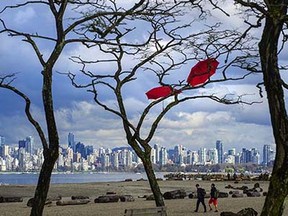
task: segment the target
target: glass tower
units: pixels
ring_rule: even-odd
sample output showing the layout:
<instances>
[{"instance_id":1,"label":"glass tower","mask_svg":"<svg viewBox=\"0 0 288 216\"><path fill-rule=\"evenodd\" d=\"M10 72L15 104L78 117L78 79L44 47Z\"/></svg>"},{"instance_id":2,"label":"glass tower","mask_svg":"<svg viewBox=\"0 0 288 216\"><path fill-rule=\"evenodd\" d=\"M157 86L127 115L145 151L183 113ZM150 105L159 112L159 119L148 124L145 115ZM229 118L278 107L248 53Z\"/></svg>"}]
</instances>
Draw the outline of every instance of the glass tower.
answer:
<instances>
[{"instance_id":1,"label":"glass tower","mask_svg":"<svg viewBox=\"0 0 288 216\"><path fill-rule=\"evenodd\" d=\"M219 140L216 141L216 146L218 157L218 163L222 164L223 162L223 145L221 141Z\"/></svg>"}]
</instances>

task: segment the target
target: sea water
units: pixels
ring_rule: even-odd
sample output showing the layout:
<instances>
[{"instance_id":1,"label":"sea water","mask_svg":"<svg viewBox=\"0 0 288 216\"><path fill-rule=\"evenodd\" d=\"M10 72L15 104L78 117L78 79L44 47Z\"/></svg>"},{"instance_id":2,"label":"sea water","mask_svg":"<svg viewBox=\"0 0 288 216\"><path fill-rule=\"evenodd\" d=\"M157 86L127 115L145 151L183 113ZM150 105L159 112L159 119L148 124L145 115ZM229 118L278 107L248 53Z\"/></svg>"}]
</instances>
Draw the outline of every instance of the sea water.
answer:
<instances>
[{"instance_id":1,"label":"sea water","mask_svg":"<svg viewBox=\"0 0 288 216\"><path fill-rule=\"evenodd\" d=\"M90 173L52 173L51 180L51 184L77 183L101 182L111 182L124 181L127 179L137 180L140 179L147 179L146 173L141 173L119 172L92 172ZM0 174L0 185L27 185L31 184L33 185L37 184L39 173L14 173L4 172ZM158 172L160 173L155 173L157 178L164 178L165 173Z\"/></svg>"}]
</instances>

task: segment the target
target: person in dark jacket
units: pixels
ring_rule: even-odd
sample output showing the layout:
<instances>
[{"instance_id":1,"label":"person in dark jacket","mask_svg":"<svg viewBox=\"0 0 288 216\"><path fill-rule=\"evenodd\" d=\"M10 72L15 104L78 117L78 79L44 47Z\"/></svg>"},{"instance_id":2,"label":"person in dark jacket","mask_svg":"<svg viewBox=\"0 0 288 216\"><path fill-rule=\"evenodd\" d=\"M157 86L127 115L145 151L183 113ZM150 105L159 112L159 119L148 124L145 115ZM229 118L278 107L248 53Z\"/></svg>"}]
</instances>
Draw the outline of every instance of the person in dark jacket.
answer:
<instances>
[{"instance_id":1,"label":"person in dark jacket","mask_svg":"<svg viewBox=\"0 0 288 216\"><path fill-rule=\"evenodd\" d=\"M217 188L216 188L214 183L211 184L210 198L208 203L209 205L210 211L212 211L213 210L211 206L212 202L215 208L215 212L218 212L218 192Z\"/></svg>"},{"instance_id":2,"label":"person in dark jacket","mask_svg":"<svg viewBox=\"0 0 288 216\"><path fill-rule=\"evenodd\" d=\"M197 193L197 201L196 208L195 212L198 212L199 206L201 202L204 208L204 212L206 212L206 207L204 199L205 199L205 193L206 195L205 189L201 188L198 183L197 185L196 183Z\"/></svg>"}]
</instances>

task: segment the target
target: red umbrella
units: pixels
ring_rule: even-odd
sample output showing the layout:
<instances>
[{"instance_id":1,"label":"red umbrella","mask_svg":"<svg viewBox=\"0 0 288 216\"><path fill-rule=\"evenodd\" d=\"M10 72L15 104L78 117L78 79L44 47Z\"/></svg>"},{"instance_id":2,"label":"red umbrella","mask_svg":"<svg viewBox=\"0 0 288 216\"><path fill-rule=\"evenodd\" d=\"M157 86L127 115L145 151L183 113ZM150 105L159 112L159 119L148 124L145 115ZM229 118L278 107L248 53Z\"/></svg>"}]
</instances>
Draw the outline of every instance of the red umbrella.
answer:
<instances>
[{"instance_id":1,"label":"red umbrella","mask_svg":"<svg viewBox=\"0 0 288 216\"><path fill-rule=\"evenodd\" d=\"M216 59L212 58L210 58L199 62L193 67L192 68L189 75L187 79L187 82L193 87L204 83L214 74L219 63Z\"/></svg>"},{"instance_id":2,"label":"red umbrella","mask_svg":"<svg viewBox=\"0 0 288 216\"><path fill-rule=\"evenodd\" d=\"M152 89L147 92L146 93L146 94L149 100L150 99L157 99L161 97L165 97L169 95L173 92L173 89L169 86L159 86L161 87L156 87Z\"/></svg>"}]
</instances>

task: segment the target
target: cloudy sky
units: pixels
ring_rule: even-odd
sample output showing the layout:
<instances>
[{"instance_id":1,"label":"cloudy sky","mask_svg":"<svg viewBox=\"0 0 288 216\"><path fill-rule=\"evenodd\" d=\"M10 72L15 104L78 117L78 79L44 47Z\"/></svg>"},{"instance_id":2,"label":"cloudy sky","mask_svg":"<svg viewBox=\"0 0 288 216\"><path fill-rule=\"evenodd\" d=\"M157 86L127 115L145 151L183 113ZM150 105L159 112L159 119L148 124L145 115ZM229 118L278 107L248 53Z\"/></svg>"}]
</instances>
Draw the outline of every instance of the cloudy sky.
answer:
<instances>
[{"instance_id":1,"label":"cloudy sky","mask_svg":"<svg viewBox=\"0 0 288 216\"><path fill-rule=\"evenodd\" d=\"M171 110L161 123L151 144L157 143L168 148L173 148L176 144L181 144L191 150L197 150L201 147L211 148L215 147L216 140L222 140L225 150L235 147L238 151L242 148L257 148L261 151L264 144L274 144L266 98L260 98L256 84L263 79L260 75L255 76L244 81L224 83L212 83L207 85L205 90L213 92L220 92L242 94L250 94L248 100L260 101L263 103L251 105L233 105L229 106L206 100L194 100L183 104ZM65 76L55 73L53 90L54 94L55 111L60 138L61 145L66 145L69 131L75 134L75 141L80 141L88 145L93 145L97 148L123 146L127 144L120 120L116 117L108 113L94 103L92 95L83 90L73 88L69 80ZM37 120L44 126L43 110L41 99L41 68L30 45L24 42L19 38L11 38L4 34L0 38L0 74L17 73L17 78L14 82L15 86L28 95L32 101L32 112ZM17 144L19 140L31 135L35 137L36 143L40 146L39 140L36 132L27 120L24 111L24 104L23 100L7 90L0 88L0 135L5 137L7 145ZM50 35L54 33L51 24L51 15L42 8L36 10L31 5L18 10L10 11L1 15L10 26L22 31L27 31ZM151 101L147 100L145 93L153 86L157 86L157 81L143 77L125 90L125 103L131 119L136 121L138 116ZM61 58L57 63L54 71L67 72L77 72L80 68L68 59L71 55L87 56L92 55L97 56L98 54L88 53L78 44L65 49ZM228 21L230 27L235 28L243 25L241 19L234 16L227 18L216 11L212 14L214 19L224 22ZM191 67L197 62L192 63L181 69L181 76L187 76ZM43 53L49 55L49 45L41 41L40 46ZM225 9L234 15L235 10L234 5L225 4ZM107 97L107 103L112 104L114 103L109 96L102 92L102 98ZM151 119L158 114L156 108L155 113L151 113ZM9 1L2 1L0 3L1 8ZM219 67L224 66L221 61ZM197 93L201 92L200 88Z\"/></svg>"}]
</instances>

